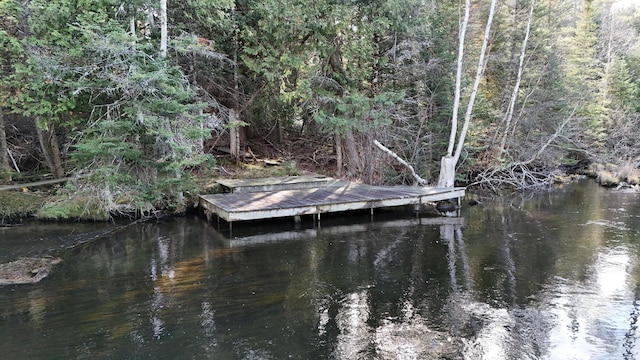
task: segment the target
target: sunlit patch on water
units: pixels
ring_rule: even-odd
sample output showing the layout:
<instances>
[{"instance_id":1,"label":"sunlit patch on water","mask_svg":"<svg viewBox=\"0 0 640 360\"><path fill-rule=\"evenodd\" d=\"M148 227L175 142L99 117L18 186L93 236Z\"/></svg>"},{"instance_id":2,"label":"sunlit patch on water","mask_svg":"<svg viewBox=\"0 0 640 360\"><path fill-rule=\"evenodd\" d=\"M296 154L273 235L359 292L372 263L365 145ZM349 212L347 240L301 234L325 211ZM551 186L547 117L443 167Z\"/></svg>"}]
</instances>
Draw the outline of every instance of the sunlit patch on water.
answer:
<instances>
[{"instance_id":1,"label":"sunlit patch on water","mask_svg":"<svg viewBox=\"0 0 640 360\"><path fill-rule=\"evenodd\" d=\"M406 360L439 359L448 356L454 355L456 351L453 338L447 333L431 330L424 322L417 318L410 322L395 322L388 320L384 320L381 325L376 329L374 339L376 354L378 359L399 359Z\"/></svg>"},{"instance_id":2,"label":"sunlit patch on water","mask_svg":"<svg viewBox=\"0 0 640 360\"><path fill-rule=\"evenodd\" d=\"M369 317L368 294L368 290L347 294L343 300L341 308L336 316L336 323L339 330L339 334L336 340L336 347L334 355L336 359L355 359L360 358L366 354L372 341L372 330L367 323Z\"/></svg>"},{"instance_id":3,"label":"sunlit patch on water","mask_svg":"<svg viewBox=\"0 0 640 360\"><path fill-rule=\"evenodd\" d=\"M605 359L620 358L626 353L637 353L636 344L628 345L628 335L633 327L634 299L635 295L630 288L629 281L630 259L628 249L624 247L618 247L611 249L603 249L590 269L590 276L581 283L559 278L549 287L548 299L542 304L554 317L554 326L550 332L550 349L546 359Z\"/></svg>"},{"instance_id":4,"label":"sunlit patch on water","mask_svg":"<svg viewBox=\"0 0 640 360\"><path fill-rule=\"evenodd\" d=\"M498 360L523 359L538 359L547 351L548 333L550 326L550 319L544 312L537 308L503 308L493 307L487 304L478 302L466 296L459 296L456 302L459 323L460 331L464 333L461 339L463 346L461 352L464 359L494 359Z\"/></svg>"},{"instance_id":5,"label":"sunlit patch on water","mask_svg":"<svg viewBox=\"0 0 640 360\"><path fill-rule=\"evenodd\" d=\"M591 220L587 221L585 225L596 225L610 228L623 231L629 230L629 229L625 224L624 222L620 221L615 221L599 219L600 220Z\"/></svg>"}]
</instances>

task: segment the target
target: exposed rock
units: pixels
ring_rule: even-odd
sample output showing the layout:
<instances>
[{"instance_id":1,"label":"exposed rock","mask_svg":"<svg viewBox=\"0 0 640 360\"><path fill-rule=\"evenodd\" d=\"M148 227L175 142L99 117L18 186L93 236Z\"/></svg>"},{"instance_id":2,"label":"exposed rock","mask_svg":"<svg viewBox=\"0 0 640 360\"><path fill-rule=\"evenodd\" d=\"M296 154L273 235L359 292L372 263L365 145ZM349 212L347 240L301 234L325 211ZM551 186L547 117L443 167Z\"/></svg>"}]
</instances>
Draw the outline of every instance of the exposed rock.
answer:
<instances>
[{"instance_id":1,"label":"exposed rock","mask_svg":"<svg viewBox=\"0 0 640 360\"><path fill-rule=\"evenodd\" d=\"M0 264L0 286L5 285L21 284L34 283L38 282L49 275L55 265L63 261L59 258L55 257L34 257L32 258L22 258L11 262Z\"/></svg>"}]
</instances>

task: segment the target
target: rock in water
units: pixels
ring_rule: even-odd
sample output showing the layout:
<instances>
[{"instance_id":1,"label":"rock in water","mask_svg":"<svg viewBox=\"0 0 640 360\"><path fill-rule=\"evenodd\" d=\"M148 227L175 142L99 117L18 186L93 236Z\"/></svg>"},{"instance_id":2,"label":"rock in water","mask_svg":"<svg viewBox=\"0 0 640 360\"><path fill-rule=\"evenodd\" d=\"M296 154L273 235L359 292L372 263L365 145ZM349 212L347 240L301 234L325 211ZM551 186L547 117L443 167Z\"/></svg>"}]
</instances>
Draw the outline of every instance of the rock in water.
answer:
<instances>
[{"instance_id":1,"label":"rock in water","mask_svg":"<svg viewBox=\"0 0 640 360\"><path fill-rule=\"evenodd\" d=\"M34 257L30 258L22 258L11 262L0 264L0 286L5 285L21 284L34 283L38 282L49 275L54 266L63 261L59 258L55 257Z\"/></svg>"}]
</instances>

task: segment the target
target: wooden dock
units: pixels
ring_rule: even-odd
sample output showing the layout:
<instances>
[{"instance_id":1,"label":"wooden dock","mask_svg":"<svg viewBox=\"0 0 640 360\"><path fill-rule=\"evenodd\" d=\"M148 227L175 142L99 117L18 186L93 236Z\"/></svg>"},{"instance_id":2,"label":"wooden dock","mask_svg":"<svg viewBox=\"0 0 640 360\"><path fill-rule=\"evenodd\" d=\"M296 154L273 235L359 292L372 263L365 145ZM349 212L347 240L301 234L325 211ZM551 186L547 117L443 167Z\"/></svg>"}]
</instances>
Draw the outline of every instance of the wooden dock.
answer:
<instances>
[{"instance_id":1,"label":"wooden dock","mask_svg":"<svg viewBox=\"0 0 640 360\"><path fill-rule=\"evenodd\" d=\"M277 178L235 181L221 181L221 185L228 187L231 193L202 195L199 200L199 204L209 219L214 215L229 222L313 215L319 220L321 214L367 209L382 208L424 204L445 200L462 198L465 194L465 188L448 188L393 186L371 186L323 177L312 179L303 177L299 178L285 177L287 178Z\"/></svg>"}]
</instances>

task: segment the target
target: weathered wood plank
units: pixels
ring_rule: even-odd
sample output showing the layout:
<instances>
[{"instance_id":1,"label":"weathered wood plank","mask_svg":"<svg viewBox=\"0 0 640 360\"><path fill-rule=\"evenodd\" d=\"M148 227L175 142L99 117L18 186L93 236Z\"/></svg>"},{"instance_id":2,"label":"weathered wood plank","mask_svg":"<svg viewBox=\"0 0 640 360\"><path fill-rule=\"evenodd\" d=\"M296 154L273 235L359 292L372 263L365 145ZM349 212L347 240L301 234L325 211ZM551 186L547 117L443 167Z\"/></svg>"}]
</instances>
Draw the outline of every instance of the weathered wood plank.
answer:
<instances>
[{"instance_id":1,"label":"weathered wood plank","mask_svg":"<svg viewBox=\"0 0 640 360\"><path fill-rule=\"evenodd\" d=\"M298 176L276 177L253 179L229 179L219 180L216 182L233 193L250 192L267 192L285 190L290 190L316 188L331 185L341 181L336 179L319 175L307 175L305 176Z\"/></svg>"}]
</instances>

